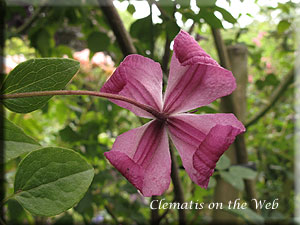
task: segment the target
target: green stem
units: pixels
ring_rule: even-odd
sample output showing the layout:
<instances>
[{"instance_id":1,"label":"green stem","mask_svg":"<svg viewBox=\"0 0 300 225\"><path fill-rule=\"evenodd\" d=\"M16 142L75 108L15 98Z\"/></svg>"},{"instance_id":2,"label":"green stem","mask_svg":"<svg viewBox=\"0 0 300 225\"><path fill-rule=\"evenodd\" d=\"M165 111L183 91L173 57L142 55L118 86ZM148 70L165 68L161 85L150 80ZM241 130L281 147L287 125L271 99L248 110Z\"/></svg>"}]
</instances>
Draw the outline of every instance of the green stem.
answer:
<instances>
[{"instance_id":1,"label":"green stem","mask_svg":"<svg viewBox=\"0 0 300 225\"><path fill-rule=\"evenodd\" d=\"M79 90L57 90L53 91L49 91L31 92L17 93L0 95L0 99L13 99L17 98L34 97L46 96L63 95L86 95L99 97L117 100L127 102L135 106L148 112L157 118L161 120L165 120L165 118L166 118L164 114L159 112L150 106L140 103L134 100L117 94L113 94L100 92L89 91Z\"/></svg>"}]
</instances>

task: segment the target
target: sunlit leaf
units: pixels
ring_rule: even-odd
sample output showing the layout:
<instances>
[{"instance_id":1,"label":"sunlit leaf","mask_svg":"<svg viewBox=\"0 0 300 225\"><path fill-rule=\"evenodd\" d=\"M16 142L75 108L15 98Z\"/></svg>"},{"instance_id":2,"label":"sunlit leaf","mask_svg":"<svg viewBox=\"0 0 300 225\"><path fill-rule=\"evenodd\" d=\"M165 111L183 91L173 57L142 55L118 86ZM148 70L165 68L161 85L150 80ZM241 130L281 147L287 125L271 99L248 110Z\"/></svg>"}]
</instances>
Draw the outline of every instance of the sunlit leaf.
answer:
<instances>
[{"instance_id":1,"label":"sunlit leaf","mask_svg":"<svg viewBox=\"0 0 300 225\"><path fill-rule=\"evenodd\" d=\"M281 20L277 26L277 29L278 33L282 33L287 30L290 26L291 25L290 22L289 22L286 20Z\"/></svg>"}]
</instances>

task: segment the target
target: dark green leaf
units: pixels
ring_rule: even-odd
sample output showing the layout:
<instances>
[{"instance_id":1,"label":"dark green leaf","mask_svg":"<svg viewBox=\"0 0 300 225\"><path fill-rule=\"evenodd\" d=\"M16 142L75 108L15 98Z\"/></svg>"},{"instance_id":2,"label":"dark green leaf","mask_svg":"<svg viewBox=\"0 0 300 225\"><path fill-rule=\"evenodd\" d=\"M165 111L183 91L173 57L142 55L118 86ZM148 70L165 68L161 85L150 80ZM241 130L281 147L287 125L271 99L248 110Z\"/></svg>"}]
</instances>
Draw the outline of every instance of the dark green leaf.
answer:
<instances>
[{"instance_id":1,"label":"dark green leaf","mask_svg":"<svg viewBox=\"0 0 300 225\"><path fill-rule=\"evenodd\" d=\"M59 134L61 138L64 142L75 142L80 140L80 137L68 124L65 128L59 131Z\"/></svg>"},{"instance_id":2,"label":"dark green leaf","mask_svg":"<svg viewBox=\"0 0 300 225\"><path fill-rule=\"evenodd\" d=\"M228 11L223 8L217 7L214 8L221 13L223 17L223 19L227 21L228 22L233 24L237 22L237 21Z\"/></svg>"},{"instance_id":3,"label":"dark green leaf","mask_svg":"<svg viewBox=\"0 0 300 225\"><path fill-rule=\"evenodd\" d=\"M27 92L44 91L59 90L63 89L76 73L80 67L79 62L70 59L52 58L44 58L40 59L32 59L25 62L19 64L15 69L11 71L7 78L4 82L1 92L5 94L22 93ZM9 109L15 112L22 113L26 113L31 112L44 106L46 103L52 96L44 96L40 97L33 97L13 99L6 99L3 104Z\"/></svg>"},{"instance_id":4,"label":"dark green leaf","mask_svg":"<svg viewBox=\"0 0 300 225\"><path fill-rule=\"evenodd\" d=\"M268 74L265 80L265 82L268 86L269 85L275 86L279 84L280 82L274 74Z\"/></svg>"},{"instance_id":5,"label":"dark green leaf","mask_svg":"<svg viewBox=\"0 0 300 225\"><path fill-rule=\"evenodd\" d=\"M206 22L207 23L214 28L222 28L223 26L221 22L214 14L214 10L212 8L208 7L204 7L200 9L200 11L199 16L205 20Z\"/></svg>"},{"instance_id":6,"label":"dark green leaf","mask_svg":"<svg viewBox=\"0 0 300 225\"><path fill-rule=\"evenodd\" d=\"M262 90L265 86L265 82L261 80L257 80L255 83L255 84L258 89L258 90Z\"/></svg>"},{"instance_id":7,"label":"dark green leaf","mask_svg":"<svg viewBox=\"0 0 300 225\"><path fill-rule=\"evenodd\" d=\"M71 215L67 213L65 213L65 214L57 219L53 225L66 225L64 224L72 225L74 224L74 220L72 216L73 215Z\"/></svg>"},{"instance_id":8,"label":"dark green leaf","mask_svg":"<svg viewBox=\"0 0 300 225\"><path fill-rule=\"evenodd\" d=\"M3 137L5 153L5 161L8 161L17 157L25 153L30 152L37 149L41 147L38 142L37 142L33 139L25 134L23 130L5 118L1 118L4 122L3 133L4 133Z\"/></svg>"},{"instance_id":9,"label":"dark green leaf","mask_svg":"<svg viewBox=\"0 0 300 225\"><path fill-rule=\"evenodd\" d=\"M22 206L15 200L14 199L10 199L7 203L7 211L8 209L7 215L9 219L10 224L22 224L24 220L25 218L26 220L26 212Z\"/></svg>"},{"instance_id":10,"label":"dark green leaf","mask_svg":"<svg viewBox=\"0 0 300 225\"><path fill-rule=\"evenodd\" d=\"M110 43L110 40L106 33L99 32L94 32L90 34L87 39L88 48L93 52L98 52L102 51L107 50L108 47Z\"/></svg>"},{"instance_id":11,"label":"dark green leaf","mask_svg":"<svg viewBox=\"0 0 300 225\"><path fill-rule=\"evenodd\" d=\"M91 183L94 175L93 168L77 153L71 150L67 149L53 147L49 147L34 151L28 154L20 164L17 171L15 179L14 188L15 193L14 198L25 208L30 212L37 215L48 216L56 215L63 212L77 204L84 195Z\"/></svg>"},{"instance_id":12,"label":"dark green leaf","mask_svg":"<svg viewBox=\"0 0 300 225\"><path fill-rule=\"evenodd\" d=\"M168 21L166 24L166 27L167 33L169 40L173 40L178 33L179 33L180 29L180 28L177 24L175 20L170 21L172 20Z\"/></svg>"},{"instance_id":13,"label":"dark green leaf","mask_svg":"<svg viewBox=\"0 0 300 225\"><path fill-rule=\"evenodd\" d=\"M141 42L151 43L149 42L152 40L151 33L151 28L152 24L150 15L146 17L141 19L136 20L131 26L130 29L130 33L133 38L135 38Z\"/></svg>"},{"instance_id":14,"label":"dark green leaf","mask_svg":"<svg viewBox=\"0 0 300 225\"><path fill-rule=\"evenodd\" d=\"M34 48L35 47L39 51L42 57L45 57L50 55L51 48L55 46L53 46L53 41L51 40L51 36L49 32L46 29L42 28L41 28L34 33L31 38L31 42Z\"/></svg>"}]
</instances>

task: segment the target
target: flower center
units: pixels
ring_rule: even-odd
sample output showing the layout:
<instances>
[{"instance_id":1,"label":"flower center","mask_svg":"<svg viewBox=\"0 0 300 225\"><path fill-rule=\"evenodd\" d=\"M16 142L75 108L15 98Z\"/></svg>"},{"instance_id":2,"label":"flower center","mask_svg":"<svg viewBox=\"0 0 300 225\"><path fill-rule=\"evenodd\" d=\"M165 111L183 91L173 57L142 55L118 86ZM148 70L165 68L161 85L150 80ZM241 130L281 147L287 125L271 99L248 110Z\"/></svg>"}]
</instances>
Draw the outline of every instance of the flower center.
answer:
<instances>
[{"instance_id":1,"label":"flower center","mask_svg":"<svg viewBox=\"0 0 300 225\"><path fill-rule=\"evenodd\" d=\"M169 116L169 115L162 112L159 112L155 111L155 113L151 113L156 117L156 119L164 123L166 122Z\"/></svg>"}]
</instances>

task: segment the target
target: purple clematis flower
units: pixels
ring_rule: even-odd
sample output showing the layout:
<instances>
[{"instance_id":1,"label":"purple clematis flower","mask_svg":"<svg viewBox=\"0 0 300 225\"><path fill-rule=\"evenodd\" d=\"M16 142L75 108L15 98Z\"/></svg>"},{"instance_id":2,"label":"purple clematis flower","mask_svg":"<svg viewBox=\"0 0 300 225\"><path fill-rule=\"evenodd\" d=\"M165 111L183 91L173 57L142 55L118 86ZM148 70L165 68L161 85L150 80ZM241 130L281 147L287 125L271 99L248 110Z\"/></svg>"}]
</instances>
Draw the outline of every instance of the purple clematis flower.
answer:
<instances>
[{"instance_id":1,"label":"purple clematis flower","mask_svg":"<svg viewBox=\"0 0 300 225\"><path fill-rule=\"evenodd\" d=\"M104 153L107 159L145 196L160 195L168 188L170 183L171 161L169 149L168 136L170 137L178 151L185 169L192 180L202 187L207 188L210 177L213 173L216 163L220 157L234 140L237 135L245 131L243 124L232 114L199 114L185 113L188 111L209 104L218 98L228 95L236 88L235 79L231 72L219 66L198 44L188 33L181 31L174 40L174 51L171 62L168 83L164 97L162 93L162 71L160 65L152 60L139 55L128 55L101 89L102 92L121 95L153 108L155 113L150 113L129 103L118 100L110 100L116 104L130 110L138 116L153 119L153 120L138 128L133 129L118 136L111 151Z\"/></svg>"}]
</instances>

